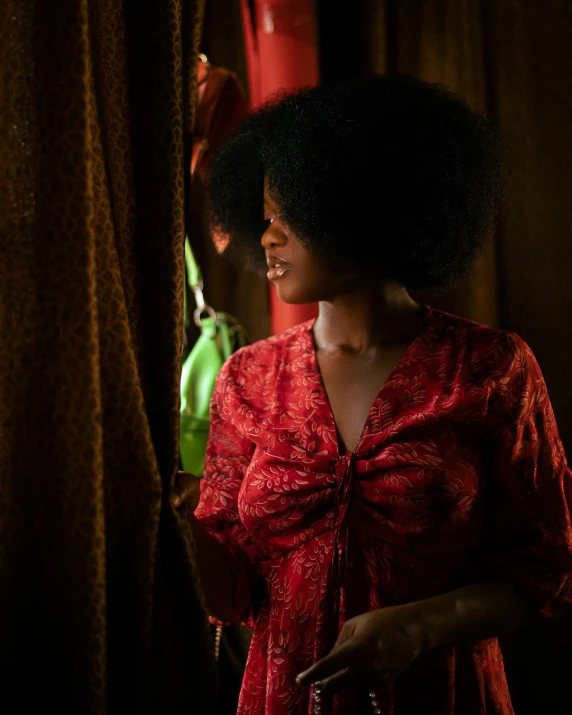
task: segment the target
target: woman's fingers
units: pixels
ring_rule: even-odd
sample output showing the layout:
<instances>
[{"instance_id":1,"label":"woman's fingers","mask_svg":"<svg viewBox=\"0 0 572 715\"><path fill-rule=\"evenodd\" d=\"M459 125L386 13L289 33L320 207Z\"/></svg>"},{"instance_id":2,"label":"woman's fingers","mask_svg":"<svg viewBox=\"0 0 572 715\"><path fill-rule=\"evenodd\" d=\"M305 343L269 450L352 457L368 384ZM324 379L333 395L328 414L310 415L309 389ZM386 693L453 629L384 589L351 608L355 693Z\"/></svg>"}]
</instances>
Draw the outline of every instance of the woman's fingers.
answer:
<instances>
[{"instance_id":1,"label":"woman's fingers","mask_svg":"<svg viewBox=\"0 0 572 715\"><path fill-rule=\"evenodd\" d=\"M177 508L185 502L191 499L195 502L198 502L199 492L199 479L190 473L179 471L175 479L174 488L171 500L172 505ZM188 506L192 508L197 505L192 503Z\"/></svg>"},{"instance_id":2,"label":"woman's fingers","mask_svg":"<svg viewBox=\"0 0 572 715\"><path fill-rule=\"evenodd\" d=\"M353 664L352 661L355 660L355 649L351 641L348 641L337 648L328 655L297 676L297 683L300 685L308 685L329 678L346 669Z\"/></svg>"}]
</instances>

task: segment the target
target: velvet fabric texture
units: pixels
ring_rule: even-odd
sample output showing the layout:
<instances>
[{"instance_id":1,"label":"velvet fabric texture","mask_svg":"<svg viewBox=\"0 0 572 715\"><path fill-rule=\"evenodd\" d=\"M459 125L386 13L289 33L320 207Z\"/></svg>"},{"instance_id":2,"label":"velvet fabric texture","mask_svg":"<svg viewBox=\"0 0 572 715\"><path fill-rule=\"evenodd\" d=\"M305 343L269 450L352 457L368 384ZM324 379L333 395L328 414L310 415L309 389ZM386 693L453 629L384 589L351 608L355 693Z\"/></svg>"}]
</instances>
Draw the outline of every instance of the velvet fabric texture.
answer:
<instances>
[{"instance_id":1,"label":"velvet fabric texture","mask_svg":"<svg viewBox=\"0 0 572 715\"><path fill-rule=\"evenodd\" d=\"M192 132L201 2L197 0L70 0L66 3L7 0L0 5L0 306L0 712L11 715L57 710L60 714L105 715L113 713L208 713L215 700L214 670L205 617L193 575L191 539L188 528L168 504L172 481L178 466L178 399L182 330L183 247L185 224L185 188Z\"/></svg>"}]
</instances>

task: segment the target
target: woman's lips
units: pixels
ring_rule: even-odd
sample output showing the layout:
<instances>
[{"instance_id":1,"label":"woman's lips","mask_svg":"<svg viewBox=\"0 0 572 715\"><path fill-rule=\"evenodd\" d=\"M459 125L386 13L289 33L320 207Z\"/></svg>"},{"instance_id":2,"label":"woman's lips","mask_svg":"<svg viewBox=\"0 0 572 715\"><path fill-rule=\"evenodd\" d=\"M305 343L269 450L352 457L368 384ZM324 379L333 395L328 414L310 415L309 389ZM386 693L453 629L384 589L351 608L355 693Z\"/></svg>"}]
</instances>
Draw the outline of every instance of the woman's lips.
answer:
<instances>
[{"instance_id":1,"label":"woman's lips","mask_svg":"<svg viewBox=\"0 0 572 715\"><path fill-rule=\"evenodd\" d=\"M268 279L272 281L279 279L285 275L292 267L292 265L282 259L275 256L267 257L267 264L269 269L267 275Z\"/></svg>"}]
</instances>

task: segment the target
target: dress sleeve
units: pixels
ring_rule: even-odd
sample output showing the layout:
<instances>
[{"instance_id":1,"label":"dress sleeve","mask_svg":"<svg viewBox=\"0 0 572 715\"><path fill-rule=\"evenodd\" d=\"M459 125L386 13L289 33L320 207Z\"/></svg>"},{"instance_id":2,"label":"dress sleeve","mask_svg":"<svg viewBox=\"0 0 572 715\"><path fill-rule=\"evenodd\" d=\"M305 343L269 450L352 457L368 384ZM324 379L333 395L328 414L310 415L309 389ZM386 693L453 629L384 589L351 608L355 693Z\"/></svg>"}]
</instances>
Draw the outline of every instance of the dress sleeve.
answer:
<instances>
[{"instance_id":1,"label":"dress sleeve","mask_svg":"<svg viewBox=\"0 0 572 715\"><path fill-rule=\"evenodd\" d=\"M204 473L200 483L200 499L195 514L205 530L222 544L233 575L233 598L235 618L253 628L256 608L256 597L262 581L255 547L239 516L238 505L240 488L254 451L254 444L244 437L236 426L238 415L233 413L236 368L228 361L219 373L211 402L211 422ZM211 619L216 625L221 623Z\"/></svg>"},{"instance_id":2,"label":"dress sleeve","mask_svg":"<svg viewBox=\"0 0 572 715\"><path fill-rule=\"evenodd\" d=\"M525 343L516 336L508 334L508 351L500 359L501 369L493 381L488 408L488 425L492 432L493 468L487 485L485 529L489 564L495 572L510 576L546 617L556 615L572 605L572 475L567 465L544 380L534 355Z\"/></svg>"}]
</instances>

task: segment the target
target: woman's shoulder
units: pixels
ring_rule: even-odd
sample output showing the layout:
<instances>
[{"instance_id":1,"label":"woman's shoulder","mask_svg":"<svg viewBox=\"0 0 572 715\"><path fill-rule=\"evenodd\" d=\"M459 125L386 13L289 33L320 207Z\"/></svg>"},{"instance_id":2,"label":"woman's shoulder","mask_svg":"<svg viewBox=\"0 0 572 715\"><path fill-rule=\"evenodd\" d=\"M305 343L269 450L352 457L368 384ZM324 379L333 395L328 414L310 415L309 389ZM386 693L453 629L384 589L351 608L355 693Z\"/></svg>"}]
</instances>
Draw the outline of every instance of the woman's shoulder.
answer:
<instances>
[{"instance_id":1,"label":"woman's shoulder","mask_svg":"<svg viewBox=\"0 0 572 715\"><path fill-rule=\"evenodd\" d=\"M214 398L224 415L240 422L242 433L255 442L284 427L280 420L287 413L290 403L298 400L299 390L312 393L312 380L318 379L311 372L313 349L310 321L279 334L240 349L227 360L219 374L214 394Z\"/></svg>"},{"instance_id":2,"label":"woman's shoulder","mask_svg":"<svg viewBox=\"0 0 572 715\"><path fill-rule=\"evenodd\" d=\"M531 365L536 366L536 360L530 348L521 336L511 331L496 328L440 310L430 308L432 337L438 345L455 354L463 356L463 360L471 366L473 374L499 378L514 370L515 365L520 365L523 370Z\"/></svg>"},{"instance_id":3,"label":"woman's shoulder","mask_svg":"<svg viewBox=\"0 0 572 715\"><path fill-rule=\"evenodd\" d=\"M284 332L253 343L242 348L231 355L225 363L220 374L220 379L234 382L239 387L263 377L267 380L275 378L278 371L285 363L295 360L301 355L305 355L308 351L308 343L313 320L295 326Z\"/></svg>"}]
</instances>

